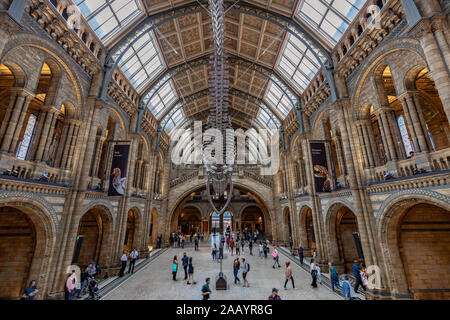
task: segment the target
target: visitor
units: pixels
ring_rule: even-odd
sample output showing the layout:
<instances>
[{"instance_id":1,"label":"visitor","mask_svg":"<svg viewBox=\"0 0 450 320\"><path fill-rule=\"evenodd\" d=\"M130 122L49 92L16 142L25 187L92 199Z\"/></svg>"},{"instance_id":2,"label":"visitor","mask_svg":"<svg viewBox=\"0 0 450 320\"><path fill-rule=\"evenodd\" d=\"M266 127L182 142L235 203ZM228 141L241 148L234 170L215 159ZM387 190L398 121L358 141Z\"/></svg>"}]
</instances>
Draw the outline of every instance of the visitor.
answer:
<instances>
[{"instance_id":1,"label":"visitor","mask_svg":"<svg viewBox=\"0 0 450 320\"><path fill-rule=\"evenodd\" d=\"M196 233L194 240L194 247L195 251L198 251L199 245L199 241L198 236Z\"/></svg>"},{"instance_id":2,"label":"visitor","mask_svg":"<svg viewBox=\"0 0 450 320\"><path fill-rule=\"evenodd\" d=\"M185 242L185 236L183 233L181 236L181 248L185 249L184 248Z\"/></svg>"},{"instance_id":3,"label":"visitor","mask_svg":"<svg viewBox=\"0 0 450 320\"><path fill-rule=\"evenodd\" d=\"M223 253L224 245L224 241L220 241L219 248L219 259L223 259Z\"/></svg>"},{"instance_id":4,"label":"visitor","mask_svg":"<svg viewBox=\"0 0 450 320\"><path fill-rule=\"evenodd\" d=\"M267 242L264 242L263 248L264 250L264 258L267 258L268 257L269 247L267 244Z\"/></svg>"},{"instance_id":5,"label":"visitor","mask_svg":"<svg viewBox=\"0 0 450 320\"><path fill-rule=\"evenodd\" d=\"M316 265L317 275L317 281L320 282L318 283L322 285L321 276L321 270L319 265Z\"/></svg>"},{"instance_id":6,"label":"visitor","mask_svg":"<svg viewBox=\"0 0 450 320\"><path fill-rule=\"evenodd\" d=\"M85 289L87 286L88 280L90 277L89 273L88 272L88 267L87 267L81 272L80 277L80 289L77 293L77 298L81 298L82 297L80 296L85 294Z\"/></svg>"},{"instance_id":7,"label":"visitor","mask_svg":"<svg viewBox=\"0 0 450 320\"><path fill-rule=\"evenodd\" d=\"M316 259L316 252L314 248L313 251L313 259Z\"/></svg>"},{"instance_id":8,"label":"visitor","mask_svg":"<svg viewBox=\"0 0 450 320\"><path fill-rule=\"evenodd\" d=\"M177 281L176 277L178 268L178 263L177 256L174 256L173 261L172 270L173 280L176 281Z\"/></svg>"},{"instance_id":9,"label":"visitor","mask_svg":"<svg viewBox=\"0 0 450 320\"><path fill-rule=\"evenodd\" d=\"M212 254L213 262L216 258L217 250L217 247L215 243L214 246L212 249Z\"/></svg>"},{"instance_id":10,"label":"visitor","mask_svg":"<svg viewBox=\"0 0 450 320\"><path fill-rule=\"evenodd\" d=\"M340 286L339 281L339 277L335 268L331 263L331 262L328 263L329 267L329 274L331 283L332 291L335 291L334 287L339 288Z\"/></svg>"},{"instance_id":11,"label":"visitor","mask_svg":"<svg viewBox=\"0 0 450 320\"><path fill-rule=\"evenodd\" d=\"M342 293L344 297L345 300L353 300L353 297L351 293L351 288L350 284L348 280L348 275L344 274L342 277L343 282L342 283Z\"/></svg>"},{"instance_id":12,"label":"visitor","mask_svg":"<svg viewBox=\"0 0 450 320\"><path fill-rule=\"evenodd\" d=\"M230 241L230 245L231 255L233 255L233 253L235 245L234 239L231 239Z\"/></svg>"},{"instance_id":13,"label":"visitor","mask_svg":"<svg viewBox=\"0 0 450 320\"><path fill-rule=\"evenodd\" d=\"M227 235L226 240L226 244L227 250L230 250L230 235Z\"/></svg>"},{"instance_id":14,"label":"visitor","mask_svg":"<svg viewBox=\"0 0 450 320\"><path fill-rule=\"evenodd\" d=\"M240 257L240 250L239 241L238 241L235 243L236 255L239 255Z\"/></svg>"},{"instance_id":15,"label":"visitor","mask_svg":"<svg viewBox=\"0 0 450 320\"><path fill-rule=\"evenodd\" d=\"M252 252L253 245L253 241L251 239L249 242L249 249L250 255L253 255Z\"/></svg>"},{"instance_id":16,"label":"visitor","mask_svg":"<svg viewBox=\"0 0 450 320\"><path fill-rule=\"evenodd\" d=\"M123 255L121 257L121 268L119 273L119 277L121 277L125 274L124 273L127 263L128 259L127 255L125 251L123 251Z\"/></svg>"},{"instance_id":17,"label":"visitor","mask_svg":"<svg viewBox=\"0 0 450 320\"><path fill-rule=\"evenodd\" d=\"M134 273L134 271L135 263L139 254L137 250L135 248L130 254L130 262L129 266L128 273Z\"/></svg>"},{"instance_id":18,"label":"visitor","mask_svg":"<svg viewBox=\"0 0 450 320\"><path fill-rule=\"evenodd\" d=\"M312 277L312 281L311 286L315 288L317 288L317 282L316 284L317 278L317 270L316 266L315 261L314 259L311 259L310 268L310 273Z\"/></svg>"},{"instance_id":19,"label":"visitor","mask_svg":"<svg viewBox=\"0 0 450 320\"><path fill-rule=\"evenodd\" d=\"M96 276L100 275L101 271L101 269L99 265L94 261L92 262L94 271L93 276L94 277L98 277Z\"/></svg>"},{"instance_id":20,"label":"visitor","mask_svg":"<svg viewBox=\"0 0 450 320\"><path fill-rule=\"evenodd\" d=\"M285 274L286 278L284 286L285 289L287 289L286 285L290 279L292 281L293 289L295 289L294 281L293 276L292 270L290 264L289 260L287 263L286 261L286 265Z\"/></svg>"},{"instance_id":21,"label":"visitor","mask_svg":"<svg viewBox=\"0 0 450 320\"><path fill-rule=\"evenodd\" d=\"M187 280L188 278L188 273L187 269L189 264L189 259L187 255L186 256L186 252L184 252L183 254L182 261L184 271L185 275L185 276L183 280Z\"/></svg>"},{"instance_id":22,"label":"visitor","mask_svg":"<svg viewBox=\"0 0 450 320\"><path fill-rule=\"evenodd\" d=\"M192 244L193 241L194 231L191 231L190 238L190 243Z\"/></svg>"},{"instance_id":23,"label":"visitor","mask_svg":"<svg viewBox=\"0 0 450 320\"><path fill-rule=\"evenodd\" d=\"M192 261L192 257L189 258L188 267L188 279L187 284L189 285L191 284L189 280L192 280L192 284L194 284L195 286L196 282L194 280L194 269Z\"/></svg>"},{"instance_id":24,"label":"visitor","mask_svg":"<svg viewBox=\"0 0 450 320\"><path fill-rule=\"evenodd\" d=\"M262 259L264 255L264 248L262 243L261 240L258 248L259 252L259 257Z\"/></svg>"},{"instance_id":25,"label":"visitor","mask_svg":"<svg viewBox=\"0 0 450 320\"><path fill-rule=\"evenodd\" d=\"M274 261L273 268L275 268L275 265L278 265L278 268L282 267L279 265L279 257L277 249L275 248L272 253L272 254Z\"/></svg>"},{"instance_id":26,"label":"visitor","mask_svg":"<svg viewBox=\"0 0 450 320\"><path fill-rule=\"evenodd\" d=\"M360 273L363 287L366 287L367 289L368 281L368 276L367 269L364 263L361 263L361 269Z\"/></svg>"},{"instance_id":27,"label":"visitor","mask_svg":"<svg viewBox=\"0 0 450 320\"><path fill-rule=\"evenodd\" d=\"M99 300L100 298L98 284L98 282L93 279L92 279L90 283L89 288L90 297L94 300Z\"/></svg>"},{"instance_id":28,"label":"visitor","mask_svg":"<svg viewBox=\"0 0 450 320\"><path fill-rule=\"evenodd\" d=\"M72 300L75 290L77 286L77 280L75 270L72 270L72 272L68 277L66 281L66 300Z\"/></svg>"},{"instance_id":29,"label":"visitor","mask_svg":"<svg viewBox=\"0 0 450 320\"><path fill-rule=\"evenodd\" d=\"M272 293L268 298L268 300L281 300L281 298L278 294L278 289L274 288L272 289Z\"/></svg>"},{"instance_id":30,"label":"visitor","mask_svg":"<svg viewBox=\"0 0 450 320\"><path fill-rule=\"evenodd\" d=\"M242 238L241 243L242 252L244 255L244 252L245 240L243 239Z\"/></svg>"},{"instance_id":31,"label":"visitor","mask_svg":"<svg viewBox=\"0 0 450 320\"><path fill-rule=\"evenodd\" d=\"M36 294L37 295L39 291L37 288L35 280L31 280L22 297L22 300L34 300Z\"/></svg>"},{"instance_id":32,"label":"visitor","mask_svg":"<svg viewBox=\"0 0 450 320\"><path fill-rule=\"evenodd\" d=\"M290 251L292 254L293 242L292 238L290 235L289 240Z\"/></svg>"},{"instance_id":33,"label":"visitor","mask_svg":"<svg viewBox=\"0 0 450 320\"><path fill-rule=\"evenodd\" d=\"M298 253L301 266L302 264L303 266L303 260L304 256L303 253L303 249L301 245L298 249Z\"/></svg>"},{"instance_id":34,"label":"visitor","mask_svg":"<svg viewBox=\"0 0 450 320\"><path fill-rule=\"evenodd\" d=\"M354 260L354 263L352 268L355 279L355 284L354 289L355 293L358 292L359 285L360 286L362 287L364 291L366 291L366 287L364 285L362 281L360 267L359 269L359 264L358 260Z\"/></svg>"},{"instance_id":35,"label":"visitor","mask_svg":"<svg viewBox=\"0 0 450 320\"><path fill-rule=\"evenodd\" d=\"M246 262L245 258L242 258L242 275L244 282L243 287L249 287L249 284L246 278L248 273L250 270L250 265Z\"/></svg>"},{"instance_id":36,"label":"visitor","mask_svg":"<svg viewBox=\"0 0 450 320\"><path fill-rule=\"evenodd\" d=\"M202 291L203 300L209 300L211 293L212 293L210 287L209 288L210 281L210 277L206 278L205 283L203 286L201 291Z\"/></svg>"},{"instance_id":37,"label":"visitor","mask_svg":"<svg viewBox=\"0 0 450 320\"><path fill-rule=\"evenodd\" d=\"M238 272L240 268L240 265L239 258L236 258L233 263L233 267L234 281L235 284L240 284L240 279L238 277Z\"/></svg>"}]
</instances>

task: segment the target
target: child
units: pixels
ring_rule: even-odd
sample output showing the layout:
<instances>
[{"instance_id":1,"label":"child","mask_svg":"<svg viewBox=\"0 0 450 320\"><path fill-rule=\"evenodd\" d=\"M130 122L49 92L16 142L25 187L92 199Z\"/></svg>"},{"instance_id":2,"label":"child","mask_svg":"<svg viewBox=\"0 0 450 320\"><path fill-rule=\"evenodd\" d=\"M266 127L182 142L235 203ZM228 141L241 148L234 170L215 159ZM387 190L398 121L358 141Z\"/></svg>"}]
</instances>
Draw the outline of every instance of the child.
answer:
<instances>
[{"instance_id":1,"label":"child","mask_svg":"<svg viewBox=\"0 0 450 320\"><path fill-rule=\"evenodd\" d=\"M321 277L321 273L319 265L316 265L317 274L317 278L318 282L322 285Z\"/></svg>"}]
</instances>

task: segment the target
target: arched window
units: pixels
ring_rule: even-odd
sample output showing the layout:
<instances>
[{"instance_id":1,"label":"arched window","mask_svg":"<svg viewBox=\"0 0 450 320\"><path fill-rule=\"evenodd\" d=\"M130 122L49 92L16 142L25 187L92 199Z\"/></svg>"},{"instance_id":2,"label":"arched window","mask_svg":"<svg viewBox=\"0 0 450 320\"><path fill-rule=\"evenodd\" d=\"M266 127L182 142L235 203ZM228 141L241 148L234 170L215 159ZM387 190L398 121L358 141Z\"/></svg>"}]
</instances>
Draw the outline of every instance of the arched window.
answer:
<instances>
[{"instance_id":1,"label":"arched window","mask_svg":"<svg viewBox=\"0 0 450 320\"><path fill-rule=\"evenodd\" d=\"M228 226L231 228L232 228L232 215L230 211L227 211L223 213L223 222L224 230L226 230Z\"/></svg>"},{"instance_id":2,"label":"arched window","mask_svg":"<svg viewBox=\"0 0 450 320\"><path fill-rule=\"evenodd\" d=\"M414 149L410 140L408 133L403 115L399 115L397 119L397 121L400 132L402 139L403 145L407 156L409 156L411 152L414 152Z\"/></svg>"},{"instance_id":3,"label":"arched window","mask_svg":"<svg viewBox=\"0 0 450 320\"><path fill-rule=\"evenodd\" d=\"M220 227L220 215L216 212L212 212L211 217L211 229L215 229L213 228L219 229Z\"/></svg>"},{"instance_id":4,"label":"arched window","mask_svg":"<svg viewBox=\"0 0 450 320\"><path fill-rule=\"evenodd\" d=\"M33 136L34 131L37 117L33 114L30 114L22 141L20 142L16 156L18 158L22 160L25 160L30 146L31 140Z\"/></svg>"}]
</instances>

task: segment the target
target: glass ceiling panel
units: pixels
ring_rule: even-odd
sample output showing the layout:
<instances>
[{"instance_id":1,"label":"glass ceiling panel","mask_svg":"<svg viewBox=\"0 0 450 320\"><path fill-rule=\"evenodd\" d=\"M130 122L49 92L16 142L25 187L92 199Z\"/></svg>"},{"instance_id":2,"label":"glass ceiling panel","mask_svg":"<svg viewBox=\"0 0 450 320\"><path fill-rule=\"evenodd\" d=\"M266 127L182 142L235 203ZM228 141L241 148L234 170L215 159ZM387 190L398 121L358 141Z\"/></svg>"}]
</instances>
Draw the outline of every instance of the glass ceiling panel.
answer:
<instances>
[{"instance_id":1,"label":"glass ceiling panel","mask_svg":"<svg viewBox=\"0 0 450 320\"><path fill-rule=\"evenodd\" d=\"M311 51L300 41L295 36L289 35L287 38L286 42L277 66L277 70L295 86L300 93L302 93L308 85L320 67L320 64Z\"/></svg>"},{"instance_id":2,"label":"glass ceiling panel","mask_svg":"<svg viewBox=\"0 0 450 320\"><path fill-rule=\"evenodd\" d=\"M275 109L281 114L285 117L289 112L293 106L288 96L284 93L275 85L273 81L270 81L266 95L265 100Z\"/></svg>"},{"instance_id":3,"label":"glass ceiling panel","mask_svg":"<svg viewBox=\"0 0 450 320\"><path fill-rule=\"evenodd\" d=\"M315 29L319 30L333 46L338 42L348 27L360 10L366 1L367 0L301 0L301 3L299 7L298 16L310 25Z\"/></svg>"},{"instance_id":4,"label":"glass ceiling panel","mask_svg":"<svg viewBox=\"0 0 450 320\"><path fill-rule=\"evenodd\" d=\"M161 123L162 127L166 126L165 127L166 132L168 133L179 124L184 117L183 107L182 109L181 107L181 103L180 103L173 107L173 108L165 117L162 121Z\"/></svg>"},{"instance_id":5,"label":"glass ceiling panel","mask_svg":"<svg viewBox=\"0 0 450 320\"><path fill-rule=\"evenodd\" d=\"M161 57L150 34L145 34L125 52L119 65L124 73L136 89L138 90L155 77L164 67Z\"/></svg>"},{"instance_id":6,"label":"glass ceiling panel","mask_svg":"<svg viewBox=\"0 0 450 320\"><path fill-rule=\"evenodd\" d=\"M85 18L100 39L104 41L110 38L117 33L120 29L125 27L131 23L137 16L144 14L140 7L139 0L74 0L74 2L78 7Z\"/></svg>"},{"instance_id":7,"label":"glass ceiling panel","mask_svg":"<svg viewBox=\"0 0 450 320\"><path fill-rule=\"evenodd\" d=\"M156 118L158 115L168 107L174 104L177 99L177 96L173 87L172 81L168 81L156 92L150 100L148 106L151 111Z\"/></svg>"}]
</instances>

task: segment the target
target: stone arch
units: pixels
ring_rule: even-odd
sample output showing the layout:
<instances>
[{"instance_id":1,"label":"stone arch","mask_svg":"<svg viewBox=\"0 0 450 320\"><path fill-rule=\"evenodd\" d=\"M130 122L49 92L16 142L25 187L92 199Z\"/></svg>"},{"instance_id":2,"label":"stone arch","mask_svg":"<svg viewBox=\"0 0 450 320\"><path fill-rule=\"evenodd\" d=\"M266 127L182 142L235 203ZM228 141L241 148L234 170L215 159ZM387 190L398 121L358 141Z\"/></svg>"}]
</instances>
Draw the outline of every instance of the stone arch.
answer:
<instances>
[{"instance_id":1,"label":"stone arch","mask_svg":"<svg viewBox=\"0 0 450 320\"><path fill-rule=\"evenodd\" d=\"M418 55L422 61L426 61L424 54L419 42L414 39L402 37L395 40L391 40L376 48L367 59L365 59L358 69L360 70L358 74L355 75L355 89L351 98L353 112L353 119L357 119L358 110L355 110L355 106L361 106L361 100L364 100L362 93L363 88L366 83L366 79L372 76L374 67L375 66L386 57L391 54L403 50L410 51Z\"/></svg>"},{"instance_id":2,"label":"stone arch","mask_svg":"<svg viewBox=\"0 0 450 320\"><path fill-rule=\"evenodd\" d=\"M78 262L78 264L82 264L89 260L96 259L99 264L105 266L111 263L114 227L115 227L114 220L110 204L106 204L102 201L95 201L84 207L81 215L77 217L78 219L77 223L78 227L77 235L81 232L85 232L82 228L83 217L88 218L93 218L97 223L97 233L92 243L96 246L95 248L94 255L84 257L85 261ZM84 216L91 213L95 216L93 217ZM83 248L83 243L81 243L80 252ZM76 249L79 243L76 243L74 248ZM84 244L86 248L88 245Z\"/></svg>"},{"instance_id":3,"label":"stone arch","mask_svg":"<svg viewBox=\"0 0 450 320\"><path fill-rule=\"evenodd\" d=\"M14 78L14 80L13 87L17 87L22 88L27 86L27 82L29 77L25 72L24 69L14 62L10 62L6 59L3 61L1 61L1 64L4 64L11 72Z\"/></svg>"},{"instance_id":4,"label":"stone arch","mask_svg":"<svg viewBox=\"0 0 450 320\"><path fill-rule=\"evenodd\" d=\"M387 283L393 297L401 299L408 298L429 298L429 294L433 290L420 290L416 293L411 290L410 286L411 282L408 278L408 267L405 263L404 255L405 251L410 251L401 248L402 237L401 230L402 222L409 212L418 205L423 205L438 208L450 214L450 198L436 192L428 192L425 190L416 190L419 192L400 192L389 197L385 201L383 205L379 210L377 214L377 235L382 251L382 259L386 273ZM420 215L416 215L414 220L419 220L407 222L415 227L420 229L419 221ZM434 298L443 298L448 299L448 291L440 294L438 292ZM422 249L421 242L415 241L415 250ZM428 208L426 215L422 215L422 219L433 215ZM432 230L433 226L430 222L426 222L426 228ZM447 240L443 239L441 234L440 241L448 241L448 231L446 232ZM439 228L442 228L444 222L439 222ZM450 224L450 219L447 215L447 225ZM430 251L422 255L430 255ZM440 277L440 282L444 281L444 278ZM444 277L449 275L444 273ZM447 254L447 260L450 259Z\"/></svg>"},{"instance_id":5,"label":"stone arch","mask_svg":"<svg viewBox=\"0 0 450 320\"><path fill-rule=\"evenodd\" d=\"M25 217L34 233L34 249L28 264L22 272L26 272L28 275L20 277L20 274L11 273L11 262L1 247L2 255L2 260L8 262L4 267L6 272L1 272L1 274L8 274L8 279L1 279L6 291L0 291L4 298L19 298L30 280L36 280L40 290L39 298L45 299L49 292L49 281L51 261L56 241L57 226L52 215L41 202L29 198L25 200L23 197L14 196L0 199L0 210L7 210L12 217L10 221L12 229L14 226L15 213ZM21 256L20 247L15 245L12 260ZM10 234L10 238L1 237L5 239L9 239L6 248L10 247L14 237ZM7 213L2 211L2 217L7 218ZM11 282L11 287L7 285L6 281ZM22 260L19 265L24 263ZM0 263L0 269L3 269L1 265Z\"/></svg>"},{"instance_id":6,"label":"stone arch","mask_svg":"<svg viewBox=\"0 0 450 320\"><path fill-rule=\"evenodd\" d=\"M134 207L129 208L128 212L133 212L134 220L134 230L132 242L132 246L138 250L141 250L143 246L143 238L144 226L142 213L140 209L136 206L132 206Z\"/></svg>"},{"instance_id":7,"label":"stone arch","mask_svg":"<svg viewBox=\"0 0 450 320\"><path fill-rule=\"evenodd\" d=\"M290 210L289 206L285 206L282 210L283 210L283 214L284 232L284 240L288 240L291 238L293 238L293 228L291 214L290 215L291 210Z\"/></svg>"},{"instance_id":8,"label":"stone arch","mask_svg":"<svg viewBox=\"0 0 450 320\"><path fill-rule=\"evenodd\" d=\"M13 35L5 46L2 59L7 56L11 56L13 50L23 47L30 47L35 48L44 52L58 63L67 74L75 90L76 103L77 109L80 113L77 117L81 118L83 110L81 109L83 98L85 94L83 91L83 86L79 85L79 84L84 82L78 74L78 70L74 71L69 67L72 63L67 56L67 53L60 47L56 45L54 41L28 33L19 33L14 35Z\"/></svg>"},{"instance_id":9,"label":"stone arch","mask_svg":"<svg viewBox=\"0 0 450 320\"><path fill-rule=\"evenodd\" d=\"M325 226L328 248L329 259L340 273L351 273L351 268L353 261L361 259L359 255L358 248L355 243L353 236L355 232L359 234L358 224L356 212L352 208L341 202L335 202L329 206L328 210L326 213Z\"/></svg>"},{"instance_id":10,"label":"stone arch","mask_svg":"<svg viewBox=\"0 0 450 320\"><path fill-rule=\"evenodd\" d=\"M317 249L316 248L315 239L315 234L313 225L312 214L312 208L307 205L303 205L299 211L299 235L300 233L299 245L302 246L303 250L305 256L312 256L313 250Z\"/></svg>"},{"instance_id":11,"label":"stone arch","mask_svg":"<svg viewBox=\"0 0 450 320\"><path fill-rule=\"evenodd\" d=\"M107 119L111 116L116 120L118 120L121 131L121 135L119 138L118 132L115 132L115 139L126 139L128 134L128 132L126 128L125 121L123 117L119 111L117 111L115 107L111 106L107 106L105 109L105 118L103 119Z\"/></svg>"},{"instance_id":12,"label":"stone arch","mask_svg":"<svg viewBox=\"0 0 450 320\"><path fill-rule=\"evenodd\" d=\"M261 185L254 185L245 180L241 181L233 181L234 186L243 188L251 191L257 199L258 205L259 204L264 215L265 223L266 236L275 237L276 235L276 217L272 207L268 205L267 201L264 199L270 199L268 195L272 193L257 190L259 186L261 190ZM181 192L177 193L174 192L175 189L170 190L171 194L169 195L169 199L173 197L176 199L169 201L169 205L167 209L167 220L169 224L169 230L165 232L172 232L174 224L176 211L178 207L187 196L197 190L202 188L205 182L201 180L197 180L187 188L183 188Z\"/></svg>"}]
</instances>

